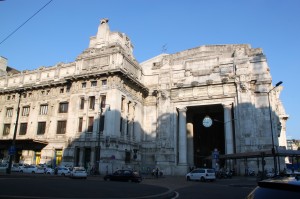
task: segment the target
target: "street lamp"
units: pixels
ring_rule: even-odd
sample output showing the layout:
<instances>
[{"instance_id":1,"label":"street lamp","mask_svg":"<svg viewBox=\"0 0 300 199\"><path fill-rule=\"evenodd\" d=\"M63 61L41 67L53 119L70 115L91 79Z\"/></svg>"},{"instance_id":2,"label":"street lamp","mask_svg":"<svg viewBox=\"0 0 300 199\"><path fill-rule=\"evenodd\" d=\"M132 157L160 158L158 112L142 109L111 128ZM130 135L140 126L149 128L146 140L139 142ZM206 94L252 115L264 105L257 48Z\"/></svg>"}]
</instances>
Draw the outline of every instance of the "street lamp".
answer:
<instances>
[{"instance_id":1,"label":"street lamp","mask_svg":"<svg viewBox=\"0 0 300 199\"><path fill-rule=\"evenodd\" d=\"M270 99L269 95L271 91L272 91L277 87L283 83L282 81L279 81L272 89L267 92L264 92L256 91L253 93L267 93L268 97L268 103L270 122L271 131L272 143L272 152L274 163L274 170L276 176L277 174L277 164L275 150L274 138L273 135L274 137L272 117L271 110Z\"/></svg>"},{"instance_id":2,"label":"street lamp","mask_svg":"<svg viewBox=\"0 0 300 199\"><path fill-rule=\"evenodd\" d=\"M20 89L18 92L19 96L17 108L16 122L15 123L14 132L13 137L12 144L9 150L9 162L8 167L6 171L7 174L10 174L11 173L12 161L13 156L15 155L16 149L15 145L16 139L17 130L19 117L20 109L20 103L22 91Z\"/></svg>"}]
</instances>

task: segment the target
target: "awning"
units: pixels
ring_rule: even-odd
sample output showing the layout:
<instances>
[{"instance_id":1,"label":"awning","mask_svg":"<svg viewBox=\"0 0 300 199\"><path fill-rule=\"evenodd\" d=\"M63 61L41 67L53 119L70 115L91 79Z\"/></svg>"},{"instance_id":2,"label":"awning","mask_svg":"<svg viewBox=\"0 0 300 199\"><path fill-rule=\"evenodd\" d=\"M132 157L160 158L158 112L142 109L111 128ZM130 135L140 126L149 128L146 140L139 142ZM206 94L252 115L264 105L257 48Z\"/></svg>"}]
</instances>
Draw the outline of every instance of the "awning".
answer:
<instances>
[{"instance_id":1,"label":"awning","mask_svg":"<svg viewBox=\"0 0 300 199\"><path fill-rule=\"evenodd\" d=\"M30 150L39 151L45 147L48 143L47 141L32 139L17 139L16 138L15 143L16 150ZM0 149L3 150L8 150L11 145L12 147L12 139L0 139Z\"/></svg>"}]
</instances>

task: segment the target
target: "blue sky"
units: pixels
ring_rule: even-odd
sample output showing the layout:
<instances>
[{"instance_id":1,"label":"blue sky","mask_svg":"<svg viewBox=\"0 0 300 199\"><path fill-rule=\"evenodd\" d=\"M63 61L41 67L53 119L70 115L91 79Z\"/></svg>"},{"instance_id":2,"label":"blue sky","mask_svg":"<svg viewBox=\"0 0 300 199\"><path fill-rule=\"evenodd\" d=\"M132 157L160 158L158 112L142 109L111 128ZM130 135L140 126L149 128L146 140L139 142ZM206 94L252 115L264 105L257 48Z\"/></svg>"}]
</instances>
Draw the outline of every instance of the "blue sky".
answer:
<instances>
[{"instance_id":1,"label":"blue sky","mask_svg":"<svg viewBox=\"0 0 300 199\"><path fill-rule=\"evenodd\" d=\"M281 94L281 98L289 118L287 125L287 136L296 139L300 139L300 132L299 84L298 80L300 72L299 60L300 56L300 1L295 0L195 0L73 0L53 0L52 2L4 42L0 46L0 55L7 58L10 66L20 70L31 70L43 66L52 66L59 62L73 62L77 56L88 47L89 37L95 35L101 18L110 18L109 26L111 30L123 32L129 36L134 46L134 55L139 62L144 61L161 53L165 44L167 53L173 53L203 45L220 44L249 44L254 48L262 48L267 57L273 80L273 85L282 80L284 89ZM50 0L7 0L0 2L0 42L4 39Z\"/></svg>"}]
</instances>

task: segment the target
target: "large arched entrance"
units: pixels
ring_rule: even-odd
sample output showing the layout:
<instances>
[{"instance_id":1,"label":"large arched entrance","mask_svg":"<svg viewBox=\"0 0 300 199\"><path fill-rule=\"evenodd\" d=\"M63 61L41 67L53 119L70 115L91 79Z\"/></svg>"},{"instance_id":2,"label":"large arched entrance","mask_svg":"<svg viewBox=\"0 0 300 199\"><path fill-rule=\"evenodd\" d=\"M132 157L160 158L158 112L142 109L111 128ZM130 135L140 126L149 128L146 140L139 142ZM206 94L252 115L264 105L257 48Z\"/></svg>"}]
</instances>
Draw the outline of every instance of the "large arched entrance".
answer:
<instances>
[{"instance_id":1,"label":"large arched entrance","mask_svg":"<svg viewBox=\"0 0 300 199\"><path fill-rule=\"evenodd\" d=\"M189 163L193 162L194 166L199 167L208 167L212 168L212 160L207 157L211 157L213 151L216 149L218 150L220 154L225 154L225 148L224 117L224 109L221 103L216 105L210 105L202 106L188 107L187 116L188 134L191 136L188 136L188 153L193 153L188 155ZM205 117L209 117L213 120L211 126L205 127L203 124L203 120ZM222 162L218 162L221 167L224 163Z\"/></svg>"}]
</instances>

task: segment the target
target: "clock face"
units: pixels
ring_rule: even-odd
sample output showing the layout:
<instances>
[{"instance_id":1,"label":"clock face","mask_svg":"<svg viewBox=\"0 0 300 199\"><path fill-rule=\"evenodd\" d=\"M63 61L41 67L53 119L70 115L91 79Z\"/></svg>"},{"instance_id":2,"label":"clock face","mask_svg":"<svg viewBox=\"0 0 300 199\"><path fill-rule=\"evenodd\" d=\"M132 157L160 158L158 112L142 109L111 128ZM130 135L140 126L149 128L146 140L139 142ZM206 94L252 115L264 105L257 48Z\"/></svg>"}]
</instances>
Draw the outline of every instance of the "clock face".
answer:
<instances>
[{"instance_id":1,"label":"clock face","mask_svg":"<svg viewBox=\"0 0 300 199\"><path fill-rule=\"evenodd\" d=\"M202 122L204 127L208 127L207 128L211 126L212 124L212 119L208 116L206 116L203 120Z\"/></svg>"}]
</instances>

